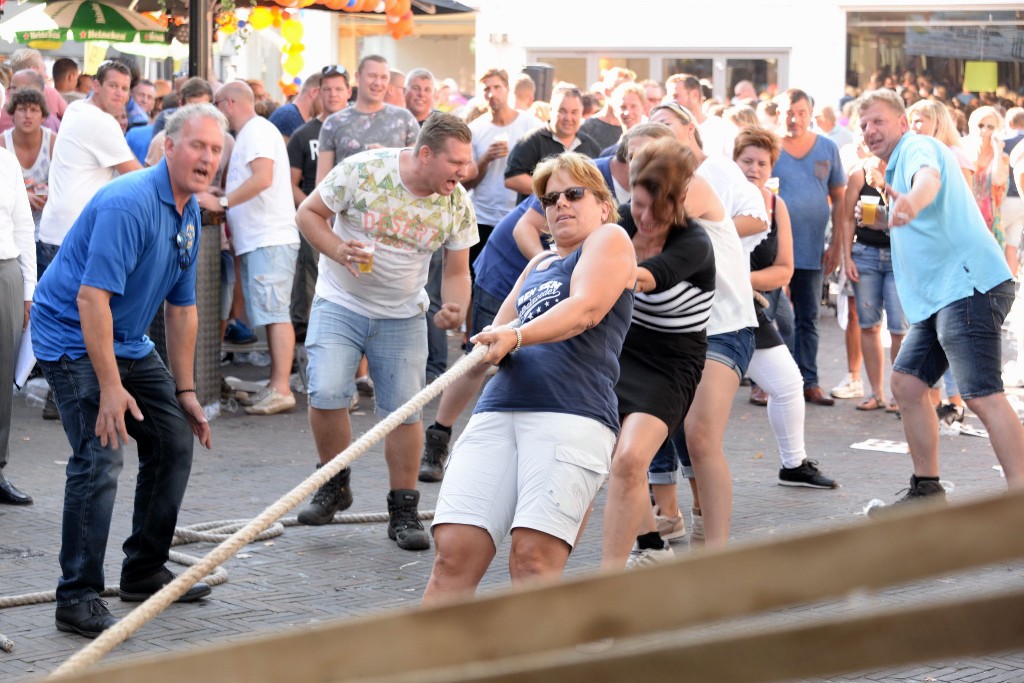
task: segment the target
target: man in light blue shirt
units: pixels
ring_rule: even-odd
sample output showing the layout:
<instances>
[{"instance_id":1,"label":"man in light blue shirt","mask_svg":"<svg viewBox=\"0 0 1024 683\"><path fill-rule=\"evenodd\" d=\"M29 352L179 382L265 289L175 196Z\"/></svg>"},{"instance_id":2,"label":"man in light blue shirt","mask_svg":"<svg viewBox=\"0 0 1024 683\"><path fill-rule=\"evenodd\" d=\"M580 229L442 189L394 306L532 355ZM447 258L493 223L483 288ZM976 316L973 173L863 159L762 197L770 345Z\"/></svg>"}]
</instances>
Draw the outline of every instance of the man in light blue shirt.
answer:
<instances>
[{"instance_id":1,"label":"man in light blue shirt","mask_svg":"<svg viewBox=\"0 0 1024 683\"><path fill-rule=\"evenodd\" d=\"M1006 399L1001 378L1001 326L1014 298L1013 280L997 243L988 229L950 150L931 137L910 134L902 100L892 91L878 90L865 93L859 104L864 141L873 154L887 162L886 191L890 198L888 222L878 219L872 228L891 229L892 255L897 287L905 313L912 324L895 361L890 385L899 405L914 470L908 493L899 503L933 497L945 498L945 490L939 482L937 417L927 391L950 367L968 407L982 420L1010 487L1024 485L1024 428Z\"/></svg>"}]
</instances>

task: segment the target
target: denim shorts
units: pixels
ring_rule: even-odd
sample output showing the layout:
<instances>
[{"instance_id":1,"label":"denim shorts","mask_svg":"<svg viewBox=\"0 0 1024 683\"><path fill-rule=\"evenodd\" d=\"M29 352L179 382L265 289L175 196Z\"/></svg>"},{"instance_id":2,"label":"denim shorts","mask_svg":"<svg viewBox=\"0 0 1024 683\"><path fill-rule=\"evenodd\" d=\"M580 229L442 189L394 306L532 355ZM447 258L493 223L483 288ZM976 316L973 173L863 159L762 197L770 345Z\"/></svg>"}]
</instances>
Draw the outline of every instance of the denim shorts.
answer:
<instances>
[{"instance_id":1,"label":"denim shorts","mask_svg":"<svg viewBox=\"0 0 1024 683\"><path fill-rule=\"evenodd\" d=\"M909 326L899 300L892 266L891 249L874 247L856 243L852 246L852 259L858 270L859 282L853 283L860 329L874 328L881 322L883 307L887 317L887 326L890 333L902 335L906 334Z\"/></svg>"},{"instance_id":2,"label":"denim shorts","mask_svg":"<svg viewBox=\"0 0 1024 683\"><path fill-rule=\"evenodd\" d=\"M481 332L484 327L492 324L504 301L493 296L474 284L472 288L472 305L470 339ZM473 343L468 341L466 345L466 353L472 351Z\"/></svg>"},{"instance_id":3,"label":"denim shorts","mask_svg":"<svg viewBox=\"0 0 1024 683\"><path fill-rule=\"evenodd\" d=\"M754 328L743 328L733 332L711 335L707 337L708 346L706 358L720 363L735 371L741 380L745 374L750 361L755 350L755 335Z\"/></svg>"},{"instance_id":4,"label":"denim shorts","mask_svg":"<svg viewBox=\"0 0 1024 683\"><path fill-rule=\"evenodd\" d=\"M241 256L241 277L248 318L252 327L278 323L291 323L290 309L291 293L299 248L298 244L262 247Z\"/></svg>"},{"instance_id":5,"label":"denim shorts","mask_svg":"<svg viewBox=\"0 0 1024 683\"><path fill-rule=\"evenodd\" d=\"M1009 280L984 293L975 290L973 295L949 304L922 322L914 323L903 342L894 364L894 371L917 377L930 387L938 381L948 367L952 372L963 398L970 399L1003 392L1001 357L1002 337L1000 328L1014 300L1014 282Z\"/></svg>"},{"instance_id":6,"label":"denim shorts","mask_svg":"<svg viewBox=\"0 0 1024 683\"><path fill-rule=\"evenodd\" d=\"M347 408L355 390L354 375L362 356L367 356L370 375L374 381L376 416L383 417L398 409L424 388L427 351L427 332L425 315L404 319L370 319L332 302L315 296L312 306L305 344L308 356L309 403L315 408L325 410ZM422 418L418 412L406 419L405 424L414 424Z\"/></svg>"}]
</instances>

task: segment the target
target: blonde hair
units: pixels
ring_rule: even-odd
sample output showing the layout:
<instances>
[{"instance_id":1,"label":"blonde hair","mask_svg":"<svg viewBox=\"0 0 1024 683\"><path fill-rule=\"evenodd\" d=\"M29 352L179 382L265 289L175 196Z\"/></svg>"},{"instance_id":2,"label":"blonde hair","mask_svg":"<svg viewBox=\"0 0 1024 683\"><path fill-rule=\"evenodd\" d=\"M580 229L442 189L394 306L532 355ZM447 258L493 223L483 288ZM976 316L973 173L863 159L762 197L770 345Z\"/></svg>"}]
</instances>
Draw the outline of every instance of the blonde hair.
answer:
<instances>
[{"instance_id":1,"label":"blonde hair","mask_svg":"<svg viewBox=\"0 0 1024 683\"><path fill-rule=\"evenodd\" d=\"M932 121L935 125L935 131L933 136L948 147L956 147L961 145L961 137L947 107L943 103L932 100L921 100L911 105L907 110L908 118L916 114Z\"/></svg>"},{"instance_id":2,"label":"blonde hair","mask_svg":"<svg viewBox=\"0 0 1024 683\"><path fill-rule=\"evenodd\" d=\"M549 158L541 162L536 166L532 179L534 194L538 197L546 193L548 183L551 177L560 171L564 171L577 183L593 193L598 202L606 204L609 208L608 222L614 222L618 220L618 214L616 204L601 173L591 159L581 154L573 152L566 152L558 156Z\"/></svg>"}]
</instances>

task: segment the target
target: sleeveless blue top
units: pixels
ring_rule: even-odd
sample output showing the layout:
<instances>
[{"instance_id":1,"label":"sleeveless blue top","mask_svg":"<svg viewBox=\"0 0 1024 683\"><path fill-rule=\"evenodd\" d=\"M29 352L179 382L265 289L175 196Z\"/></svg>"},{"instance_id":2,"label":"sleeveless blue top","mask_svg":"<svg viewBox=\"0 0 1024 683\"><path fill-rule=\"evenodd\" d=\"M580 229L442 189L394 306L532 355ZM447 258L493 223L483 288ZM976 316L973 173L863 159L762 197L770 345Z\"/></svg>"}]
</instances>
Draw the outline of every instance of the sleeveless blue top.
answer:
<instances>
[{"instance_id":1,"label":"sleeveless blue top","mask_svg":"<svg viewBox=\"0 0 1024 683\"><path fill-rule=\"evenodd\" d=\"M486 386L473 412L550 412L572 414L597 420L618 434L619 429L617 402L614 390L619 374L619 354L632 317L633 292L625 289L607 315L595 326L574 337L558 342L526 346L503 360L499 371ZM562 260L553 255L537 264L549 266L543 270L534 269L526 278L516 302L517 313L523 324L541 315L569 296L570 279L581 255L581 247Z\"/></svg>"}]
</instances>

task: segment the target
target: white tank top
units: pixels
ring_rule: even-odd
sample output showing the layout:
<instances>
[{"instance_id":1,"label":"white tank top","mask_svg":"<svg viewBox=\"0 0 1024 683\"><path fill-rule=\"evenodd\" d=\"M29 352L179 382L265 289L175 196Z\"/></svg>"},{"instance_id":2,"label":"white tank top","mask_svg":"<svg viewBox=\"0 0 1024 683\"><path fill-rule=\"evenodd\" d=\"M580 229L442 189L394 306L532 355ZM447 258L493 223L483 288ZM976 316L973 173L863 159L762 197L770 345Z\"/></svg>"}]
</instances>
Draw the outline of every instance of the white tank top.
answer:
<instances>
[{"instance_id":1,"label":"white tank top","mask_svg":"<svg viewBox=\"0 0 1024 683\"><path fill-rule=\"evenodd\" d=\"M34 192L38 188L46 190L51 160L50 156L52 131L45 127L41 128L43 134L41 146L36 158L31 167L22 169L26 188ZM14 154L15 150L13 135L13 128L3 132L6 148ZM38 242L38 230L42 212L33 210L32 214L36 232L35 238Z\"/></svg>"}]
</instances>

